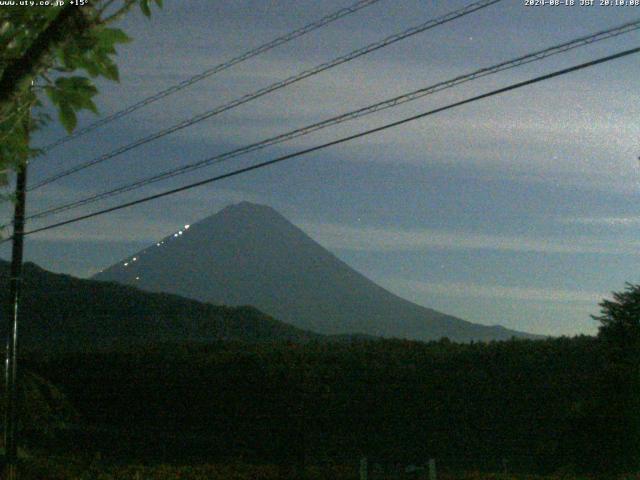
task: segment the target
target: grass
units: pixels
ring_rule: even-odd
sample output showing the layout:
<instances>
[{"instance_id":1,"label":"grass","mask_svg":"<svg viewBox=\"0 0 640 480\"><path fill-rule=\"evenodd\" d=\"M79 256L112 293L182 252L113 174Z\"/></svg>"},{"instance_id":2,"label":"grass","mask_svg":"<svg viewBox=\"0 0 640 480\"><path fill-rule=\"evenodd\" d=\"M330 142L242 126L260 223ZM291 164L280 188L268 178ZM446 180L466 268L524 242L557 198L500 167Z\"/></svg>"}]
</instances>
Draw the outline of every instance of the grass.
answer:
<instances>
[{"instance_id":1,"label":"grass","mask_svg":"<svg viewBox=\"0 0 640 480\"><path fill-rule=\"evenodd\" d=\"M294 467L271 465L255 465L243 463L194 465L188 466L165 465L147 466L139 465L107 466L98 461L88 463L82 460L70 458L40 458L33 457L23 460L20 470L20 478L26 480L124 480L286 480L360 480L356 465L343 465L309 466L306 470L306 476L302 476ZM468 472L455 474L439 473L438 480L604 480L602 476L585 476L569 474L560 474L544 476L538 475ZM424 471L416 474L387 475L370 473L368 480L421 480L429 478ZM640 474L609 477L617 480L640 480Z\"/></svg>"}]
</instances>

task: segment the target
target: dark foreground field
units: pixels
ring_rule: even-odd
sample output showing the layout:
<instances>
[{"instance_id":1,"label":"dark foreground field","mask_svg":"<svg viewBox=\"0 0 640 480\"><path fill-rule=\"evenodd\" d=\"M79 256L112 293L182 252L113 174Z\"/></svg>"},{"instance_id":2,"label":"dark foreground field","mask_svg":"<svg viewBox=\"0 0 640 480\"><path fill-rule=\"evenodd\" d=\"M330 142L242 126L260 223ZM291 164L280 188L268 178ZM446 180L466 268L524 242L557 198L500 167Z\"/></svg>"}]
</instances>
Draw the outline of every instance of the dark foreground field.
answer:
<instances>
[{"instance_id":1,"label":"dark foreground field","mask_svg":"<svg viewBox=\"0 0 640 480\"><path fill-rule=\"evenodd\" d=\"M229 465L218 464L191 466L176 466L166 465L152 466L130 465L114 467L105 467L96 462L91 465L67 459L52 458L45 461L33 460L26 463L21 478L28 480L86 480L90 479L103 480L233 480L360 480L359 472L356 465L339 465L309 466L304 471L290 467L271 465L254 465L238 463ZM460 472L458 473L438 473L437 478L441 480L601 480L602 476L594 475L563 473L548 475L514 474L475 472ZM371 472L368 476L368 480L421 480L429 478L425 472L409 473L398 471L392 472ZM618 475L609 477L618 480L640 480L640 475Z\"/></svg>"},{"instance_id":2,"label":"dark foreground field","mask_svg":"<svg viewBox=\"0 0 640 480\"><path fill-rule=\"evenodd\" d=\"M57 387L67 402L49 408L48 417L55 416L55 423L43 431L44 415L25 418L24 451L44 451L47 458L75 456L86 459L76 465L77 472L64 478L191 478L300 478L303 466L308 467L308 478L355 478L359 460L366 455L373 472L369 478L395 478L392 466L423 465L430 457L437 460L439 479L451 472L502 472L543 475L506 478L620 478L621 473L637 471L638 415L634 364L617 363L597 337L569 338L455 345L447 340L429 343L390 340L346 342L342 344L277 342L270 344L221 343L206 345L167 345L118 351L47 354L33 352L24 358L23 366ZM93 473L82 474L88 459L98 459ZM486 473L449 478L500 478ZM70 463L65 459L58 463L64 472ZM55 472L55 464L48 462L43 468ZM147 465L144 469L122 465ZM189 467L167 467L159 465L185 465Z\"/></svg>"}]
</instances>

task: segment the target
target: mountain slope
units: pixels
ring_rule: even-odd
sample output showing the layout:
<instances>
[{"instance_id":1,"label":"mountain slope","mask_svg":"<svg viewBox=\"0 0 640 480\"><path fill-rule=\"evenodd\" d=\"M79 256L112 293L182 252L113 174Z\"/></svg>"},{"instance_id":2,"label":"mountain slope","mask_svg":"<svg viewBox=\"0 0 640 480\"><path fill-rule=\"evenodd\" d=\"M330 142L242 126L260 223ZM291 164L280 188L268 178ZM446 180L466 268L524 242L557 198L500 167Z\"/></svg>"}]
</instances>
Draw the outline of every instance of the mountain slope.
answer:
<instances>
[{"instance_id":1,"label":"mountain slope","mask_svg":"<svg viewBox=\"0 0 640 480\"><path fill-rule=\"evenodd\" d=\"M169 294L149 293L130 286L79 279L46 271L28 262L24 267L24 279L21 304L20 341L22 347L49 349L85 349L95 347L117 347L164 342L206 342L228 340L256 342L281 340L302 341L317 339L319 335L304 331L278 321L252 307L224 307L207 304ZM9 270L7 262L0 262L0 290L7 291L8 287ZM4 303L5 318L9 318L10 308Z\"/></svg>"},{"instance_id":2,"label":"mountain slope","mask_svg":"<svg viewBox=\"0 0 640 480\"><path fill-rule=\"evenodd\" d=\"M503 339L528 335L502 328L478 325L414 304L387 291L351 268L313 240L270 207L243 202L225 209L160 241L156 244L109 268L95 276L95 280L110 280L156 292L169 292L203 301L231 305L252 305L292 325L324 334L364 333L370 335L430 340L445 336L458 341Z\"/></svg>"}]
</instances>

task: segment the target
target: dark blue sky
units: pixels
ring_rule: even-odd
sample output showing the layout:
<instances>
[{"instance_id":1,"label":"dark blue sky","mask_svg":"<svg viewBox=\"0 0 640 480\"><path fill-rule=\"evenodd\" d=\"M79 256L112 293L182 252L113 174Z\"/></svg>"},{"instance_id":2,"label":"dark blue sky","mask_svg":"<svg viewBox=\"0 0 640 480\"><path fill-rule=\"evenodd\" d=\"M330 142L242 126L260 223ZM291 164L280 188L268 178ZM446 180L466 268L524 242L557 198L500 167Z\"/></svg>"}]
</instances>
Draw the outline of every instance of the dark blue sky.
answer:
<instances>
[{"instance_id":1,"label":"dark blue sky","mask_svg":"<svg viewBox=\"0 0 640 480\"><path fill-rule=\"evenodd\" d=\"M47 268L86 277L145 245L234 201L249 200L273 206L342 259L393 292L424 305L473 321L546 334L594 333L598 302L611 291L623 289L625 281L637 282L640 232L638 181L640 124L639 57L634 56L469 105L263 170L155 202L27 238L27 256ZM639 7L526 7L523 0L506 0L479 12L418 35L267 96L30 194L29 209L33 212L174 166L188 163L319 120L640 17ZM99 108L105 115L346 5L349 1L165 1L165 8L149 20L136 13L122 24L135 40L120 49L121 84L100 83ZM55 150L31 169L32 182L374 41L470 3L461 1L382 0L377 4L300 39L237 66ZM105 206L170 187L392 121L524 79L640 45L640 35L636 32L493 76L218 166L202 170L99 204ZM44 144L63 133L53 124L35 138ZM94 210L96 205L57 216L55 220ZM95 120L83 115L81 125Z\"/></svg>"}]
</instances>

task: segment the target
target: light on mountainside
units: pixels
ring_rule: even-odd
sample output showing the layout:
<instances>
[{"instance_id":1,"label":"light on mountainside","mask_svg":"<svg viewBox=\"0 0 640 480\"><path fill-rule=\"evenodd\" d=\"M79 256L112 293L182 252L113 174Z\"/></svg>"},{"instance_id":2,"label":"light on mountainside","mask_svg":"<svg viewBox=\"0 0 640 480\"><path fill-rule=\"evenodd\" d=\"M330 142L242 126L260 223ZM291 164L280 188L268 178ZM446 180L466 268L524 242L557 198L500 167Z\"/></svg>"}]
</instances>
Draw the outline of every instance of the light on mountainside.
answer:
<instances>
[{"instance_id":1,"label":"light on mountainside","mask_svg":"<svg viewBox=\"0 0 640 480\"><path fill-rule=\"evenodd\" d=\"M430 340L446 336L458 341L504 339L528 334L508 330L501 327L477 325L409 302L380 287L338 259L272 208L244 202L227 208L198 222L198 228L189 229L189 235L173 233L174 238L181 237L181 242L170 242L162 249L142 250L145 260L136 265L135 272L115 265L93 278L132 284L144 290L182 295L199 301L230 305L252 305L273 316L300 328L326 334L361 333L369 335Z\"/></svg>"}]
</instances>

